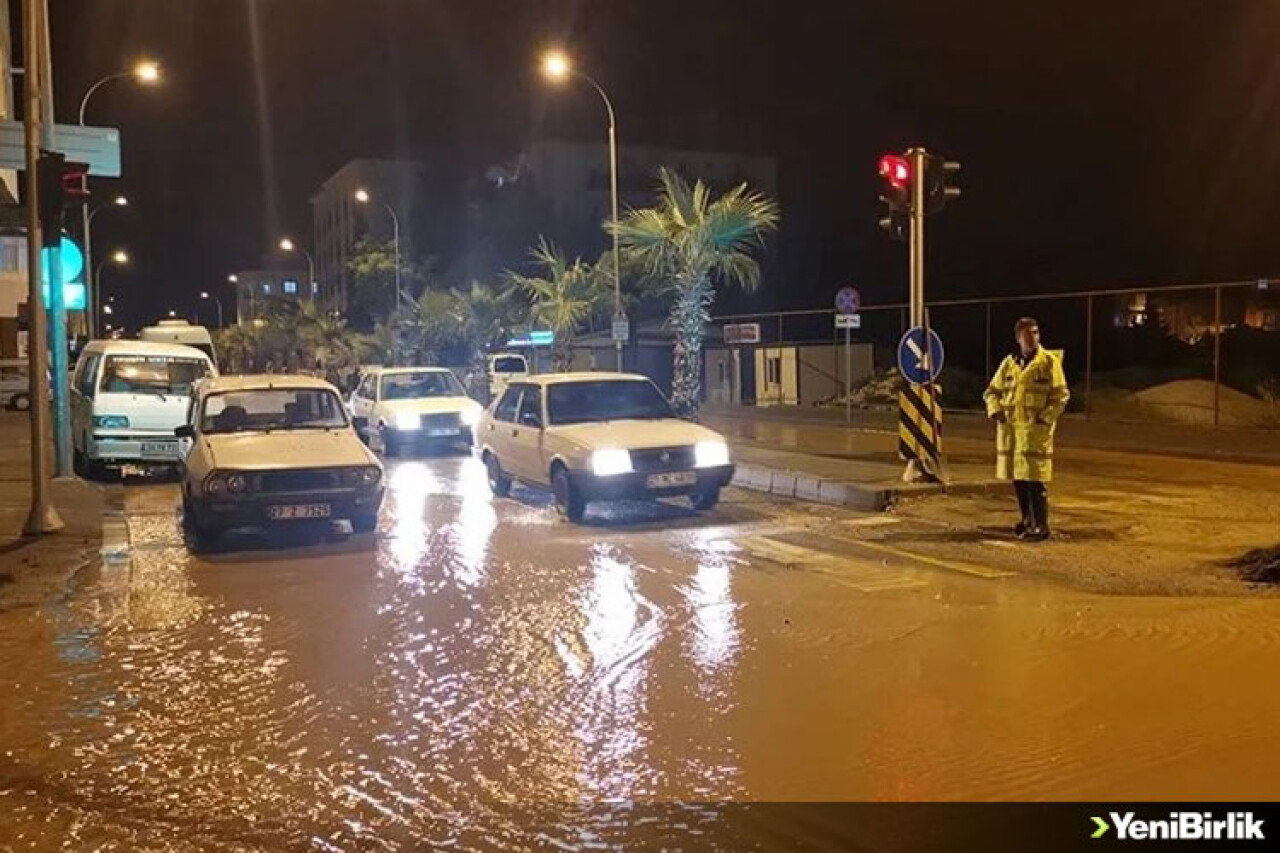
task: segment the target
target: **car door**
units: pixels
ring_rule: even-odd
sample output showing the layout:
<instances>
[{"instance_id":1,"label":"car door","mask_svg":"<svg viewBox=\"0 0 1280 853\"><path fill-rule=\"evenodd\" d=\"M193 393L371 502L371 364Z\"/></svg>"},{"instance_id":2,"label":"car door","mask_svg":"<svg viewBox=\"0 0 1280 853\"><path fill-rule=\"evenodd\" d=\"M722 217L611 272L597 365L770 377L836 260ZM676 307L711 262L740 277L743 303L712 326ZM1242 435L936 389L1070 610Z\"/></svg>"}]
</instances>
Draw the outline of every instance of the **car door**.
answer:
<instances>
[{"instance_id":1,"label":"car door","mask_svg":"<svg viewBox=\"0 0 1280 853\"><path fill-rule=\"evenodd\" d=\"M93 406L96 393L97 377L101 357L95 353L82 355L73 379L72 390L70 397L73 445L83 450L87 445L86 437L92 433Z\"/></svg>"},{"instance_id":2,"label":"car door","mask_svg":"<svg viewBox=\"0 0 1280 853\"><path fill-rule=\"evenodd\" d=\"M358 385L350 400L350 409L353 417L363 418L372 423L376 402L374 398L376 383L376 377L372 374L366 374Z\"/></svg>"},{"instance_id":3,"label":"car door","mask_svg":"<svg viewBox=\"0 0 1280 853\"><path fill-rule=\"evenodd\" d=\"M509 474L519 476L516 441L518 437L518 430L515 423L523 386L509 386L502 394L495 406L491 417L486 420L485 432L481 439L482 444L486 446L496 455L503 470Z\"/></svg>"},{"instance_id":4,"label":"car door","mask_svg":"<svg viewBox=\"0 0 1280 853\"><path fill-rule=\"evenodd\" d=\"M515 421L512 425L512 456L515 466L513 470L521 478L532 482L545 483L550 481L543 469L541 452L543 431L542 390L540 386L526 383L520 400Z\"/></svg>"}]
</instances>

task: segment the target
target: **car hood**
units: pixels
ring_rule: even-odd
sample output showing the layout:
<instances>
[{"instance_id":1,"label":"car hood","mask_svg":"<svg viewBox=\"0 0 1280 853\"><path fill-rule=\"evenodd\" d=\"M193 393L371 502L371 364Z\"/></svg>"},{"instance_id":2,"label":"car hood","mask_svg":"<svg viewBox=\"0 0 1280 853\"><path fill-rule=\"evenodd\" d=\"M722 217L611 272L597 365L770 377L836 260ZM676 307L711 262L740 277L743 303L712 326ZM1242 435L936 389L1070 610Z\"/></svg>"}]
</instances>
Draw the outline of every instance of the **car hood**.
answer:
<instances>
[{"instance_id":1,"label":"car hood","mask_svg":"<svg viewBox=\"0 0 1280 853\"><path fill-rule=\"evenodd\" d=\"M452 397L438 397L404 400L384 401L378 404L378 412L394 417L401 414L428 414L460 412L469 409L480 410L481 406L469 397L461 396Z\"/></svg>"},{"instance_id":2,"label":"car hood","mask_svg":"<svg viewBox=\"0 0 1280 853\"><path fill-rule=\"evenodd\" d=\"M349 429L309 430L276 431L271 433L249 432L205 437L213 467L231 469L272 470L299 468L337 467L376 464L376 459Z\"/></svg>"},{"instance_id":3,"label":"car hood","mask_svg":"<svg viewBox=\"0 0 1280 853\"><path fill-rule=\"evenodd\" d=\"M694 423L673 418L660 420L622 420L551 427L549 431L565 439L575 442L588 449L614 448L639 449L693 445L703 441L724 441L723 437L714 431Z\"/></svg>"}]
</instances>

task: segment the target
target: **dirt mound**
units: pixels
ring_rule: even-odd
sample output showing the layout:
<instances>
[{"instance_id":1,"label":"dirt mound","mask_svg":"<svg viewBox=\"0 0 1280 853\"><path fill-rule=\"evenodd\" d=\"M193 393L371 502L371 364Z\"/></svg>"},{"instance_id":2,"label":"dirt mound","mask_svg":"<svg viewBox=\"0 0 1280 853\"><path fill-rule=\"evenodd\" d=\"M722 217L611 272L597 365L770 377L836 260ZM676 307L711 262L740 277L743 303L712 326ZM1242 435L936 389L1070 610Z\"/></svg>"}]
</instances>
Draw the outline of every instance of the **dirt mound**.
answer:
<instances>
[{"instance_id":1,"label":"dirt mound","mask_svg":"<svg viewBox=\"0 0 1280 853\"><path fill-rule=\"evenodd\" d=\"M1214 396L1214 384L1206 380L1190 379L1169 382L1136 392L1135 396L1141 405L1164 419L1188 424L1209 425L1213 424ZM1274 407L1262 400L1223 385L1219 390L1220 417L1222 425L1248 427L1266 426L1275 415Z\"/></svg>"},{"instance_id":2,"label":"dirt mound","mask_svg":"<svg viewBox=\"0 0 1280 853\"><path fill-rule=\"evenodd\" d=\"M1237 569L1243 578L1248 581L1258 583L1280 583L1280 546L1256 549L1229 562L1230 567Z\"/></svg>"}]
</instances>

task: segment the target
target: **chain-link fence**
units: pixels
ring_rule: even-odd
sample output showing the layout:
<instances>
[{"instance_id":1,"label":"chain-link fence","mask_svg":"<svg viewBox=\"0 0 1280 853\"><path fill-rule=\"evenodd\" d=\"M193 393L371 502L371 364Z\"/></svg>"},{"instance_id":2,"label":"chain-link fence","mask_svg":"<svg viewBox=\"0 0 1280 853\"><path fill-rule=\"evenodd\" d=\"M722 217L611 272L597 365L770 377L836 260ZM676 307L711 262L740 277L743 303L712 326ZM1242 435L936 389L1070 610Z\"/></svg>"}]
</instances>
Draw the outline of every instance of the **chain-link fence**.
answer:
<instances>
[{"instance_id":1,"label":"chain-link fence","mask_svg":"<svg viewBox=\"0 0 1280 853\"><path fill-rule=\"evenodd\" d=\"M945 366L940 378L945 406L951 409L979 409L986 380L1014 346L1013 328L1016 320L1027 315L1038 319L1045 347L1064 352L1064 365L1073 393L1071 409L1090 418L1113 420L1160 420L1212 426L1280 427L1280 282L1252 281L931 301L927 305L927 323L945 341ZM726 315L713 318L716 326L759 324L760 344L740 346L742 402L769 402L778 369L803 371L806 360L827 363L820 355L829 347L839 354L845 333L836 329L834 309ZM860 328L850 333L853 344L871 352L876 377L896 368L897 344L909 326L907 304L863 305ZM855 392L869 377L839 370L839 355L828 399L791 399L779 391L776 403L839 404L849 384ZM768 365L768 377L756 368L757 364Z\"/></svg>"}]
</instances>

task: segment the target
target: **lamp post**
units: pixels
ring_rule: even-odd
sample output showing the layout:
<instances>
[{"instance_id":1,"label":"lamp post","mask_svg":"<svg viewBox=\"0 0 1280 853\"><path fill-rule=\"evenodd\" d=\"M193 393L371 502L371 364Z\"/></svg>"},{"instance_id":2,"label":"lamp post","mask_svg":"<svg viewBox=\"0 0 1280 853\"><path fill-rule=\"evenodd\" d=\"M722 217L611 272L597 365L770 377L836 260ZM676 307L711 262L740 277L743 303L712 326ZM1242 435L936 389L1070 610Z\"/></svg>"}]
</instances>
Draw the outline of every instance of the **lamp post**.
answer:
<instances>
[{"instance_id":1,"label":"lamp post","mask_svg":"<svg viewBox=\"0 0 1280 853\"><path fill-rule=\"evenodd\" d=\"M221 329L224 325L224 318L223 305L219 297L203 290L200 294L201 299L208 300L212 299L218 307L218 328Z\"/></svg>"},{"instance_id":2,"label":"lamp post","mask_svg":"<svg viewBox=\"0 0 1280 853\"><path fill-rule=\"evenodd\" d=\"M129 78L133 78L142 85L154 85L160 82L161 77L159 64L151 60L141 60L132 69L103 77L93 84L85 93L80 103L78 114L79 124L84 127L86 120L86 110L93 95L103 86L113 81ZM93 267L92 244L92 219L97 210L90 211L86 206L82 211L82 230L86 271ZM89 326L88 333L91 338L95 336L96 326L97 287L96 279L86 281L87 302L85 315ZM120 206L127 205L127 200L122 196L118 196L114 202Z\"/></svg>"},{"instance_id":3,"label":"lamp post","mask_svg":"<svg viewBox=\"0 0 1280 853\"><path fill-rule=\"evenodd\" d=\"M550 51L543 56L542 70L545 77L555 83L563 82L573 75L585 81L599 94L605 105L608 117L608 131L610 170L611 211L614 285L614 321L625 320L622 308L620 285L620 267L618 225L619 215L616 117L612 102L602 87L591 77L575 68L567 55L560 51ZM618 371L623 370L623 341L615 338L615 345Z\"/></svg>"},{"instance_id":4,"label":"lamp post","mask_svg":"<svg viewBox=\"0 0 1280 853\"><path fill-rule=\"evenodd\" d=\"M395 308L397 315L401 307L401 266L400 225L398 216L393 208L388 204L382 203L383 207L390 216L393 224L393 237L395 260ZM356 202L367 205L371 200L370 194L364 189L358 189L354 195Z\"/></svg>"},{"instance_id":5,"label":"lamp post","mask_svg":"<svg viewBox=\"0 0 1280 853\"><path fill-rule=\"evenodd\" d=\"M315 282L315 272L314 261L311 254L304 248L295 244L289 237L285 237L280 240L278 245L281 251L288 253L299 252L306 258L308 265L308 298L313 299L316 291Z\"/></svg>"}]
</instances>

